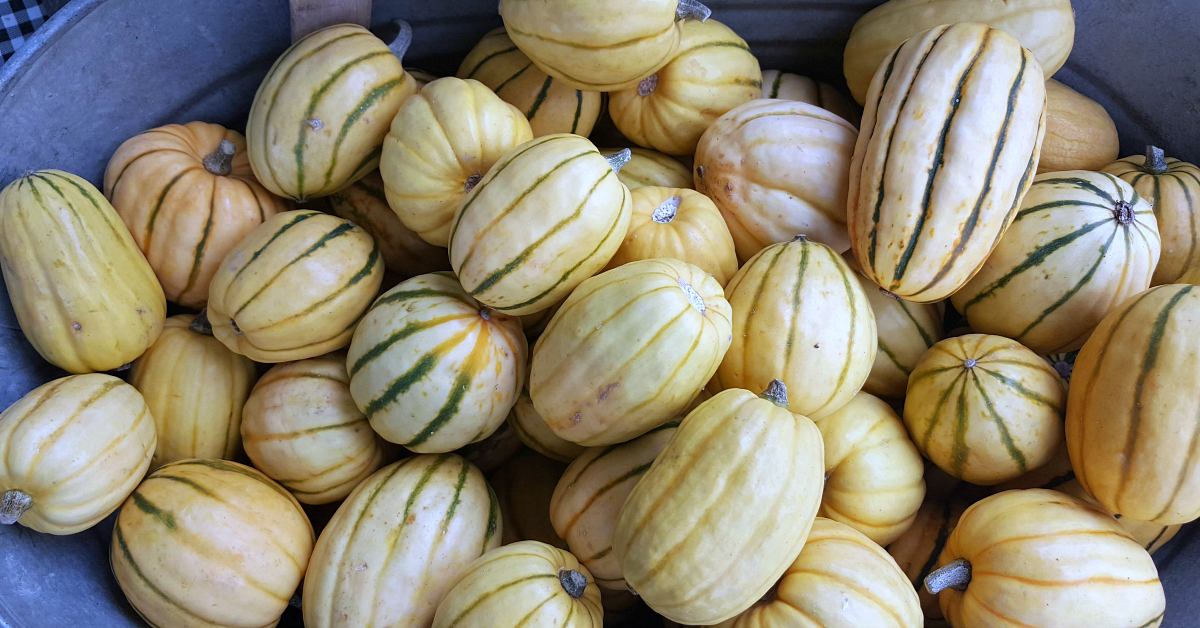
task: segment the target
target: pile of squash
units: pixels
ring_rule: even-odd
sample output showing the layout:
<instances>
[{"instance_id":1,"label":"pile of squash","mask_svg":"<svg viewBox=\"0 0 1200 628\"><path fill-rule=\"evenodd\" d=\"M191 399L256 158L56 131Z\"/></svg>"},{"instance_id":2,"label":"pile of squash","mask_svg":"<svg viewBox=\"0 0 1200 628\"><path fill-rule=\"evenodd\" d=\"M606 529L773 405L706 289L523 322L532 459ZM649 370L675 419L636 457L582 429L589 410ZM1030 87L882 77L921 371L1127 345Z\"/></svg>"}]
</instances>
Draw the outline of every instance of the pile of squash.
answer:
<instances>
[{"instance_id":1,"label":"pile of squash","mask_svg":"<svg viewBox=\"0 0 1200 628\"><path fill-rule=\"evenodd\" d=\"M891 0L862 17L850 35L843 67L854 102L826 84L761 67L746 43L695 0L500 0L504 28L488 33L449 78L404 69L407 24L390 45L357 24L335 25L306 35L280 56L257 91L244 134L202 121L151 129L119 145L98 188L76 175L47 169L22 176L0 192L0 261L21 329L45 360L73 374L38 388L0 414L0 521L51 534L76 534L117 511L110 556L115 580L151 626L275 626L289 603L300 605L308 628L399 626L433 628L645 626L653 610L671 625L758 627L1149 628L1162 624L1166 599L1150 554L1200 514L1200 179L1200 169L1155 149L1118 161L1116 127L1100 105L1050 78L1071 51L1075 26L1069 1ZM337 509L317 535L309 518L317 504Z\"/></svg>"}]
</instances>

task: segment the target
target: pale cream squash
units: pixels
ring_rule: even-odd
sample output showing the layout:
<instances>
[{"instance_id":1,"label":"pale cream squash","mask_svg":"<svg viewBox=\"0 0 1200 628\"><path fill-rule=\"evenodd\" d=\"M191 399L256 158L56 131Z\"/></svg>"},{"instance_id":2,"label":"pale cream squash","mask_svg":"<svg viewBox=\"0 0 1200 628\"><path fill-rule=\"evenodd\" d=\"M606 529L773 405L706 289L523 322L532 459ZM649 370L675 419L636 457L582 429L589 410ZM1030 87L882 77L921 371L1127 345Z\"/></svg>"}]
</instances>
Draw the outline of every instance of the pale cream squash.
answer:
<instances>
[{"instance_id":1,"label":"pale cream squash","mask_svg":"<svg viewBox=\"0 0 1200 628\"><path fill-rule=\"evenodd\" d=\"M808 77L776 70L762 70L762 98L799 101L815 105L837 115L857 127L861 120L862 110L856 103L846 97L830 84L816 81Z\"/></svg>"}]
</instances>

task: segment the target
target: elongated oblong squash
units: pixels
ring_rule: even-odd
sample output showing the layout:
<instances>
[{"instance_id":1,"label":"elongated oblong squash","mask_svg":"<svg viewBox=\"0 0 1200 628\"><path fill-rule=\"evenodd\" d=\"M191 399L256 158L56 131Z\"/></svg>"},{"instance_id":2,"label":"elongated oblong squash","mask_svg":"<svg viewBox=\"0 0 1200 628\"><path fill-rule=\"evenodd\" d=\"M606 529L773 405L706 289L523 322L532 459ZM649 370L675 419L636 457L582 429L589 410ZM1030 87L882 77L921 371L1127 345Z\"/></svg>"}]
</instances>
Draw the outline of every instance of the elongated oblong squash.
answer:
<instances>
[{"instance_id":1,"label":"elongated oblong squash","mask_svg":"<svg viewBox=\"0 0 1200 628\"><path fill-rule=\"evenodd\" d=\"M519 321L483 306L466 293L450 273L433 273L404 281L380 297L357 327L347 357L351 392L357 405L384 438L420 453L444 453L487 437L503 423L523 386L528 348Z\"/></svg>"},{"instance_id":2,"label":"elongated oblong squash","mask_svg":"<svg viewBox=\"0 0 1200 628\"><path fill-rule=\"evenodd\" d=\"M718 283L697 267L677 260L663 258L629 263L583 282L559 309L534 348L530 378L530 394L537 412L557 435L587 447L625 442L677 416L688 405L713 374L729 346L731 310Z\"/></svg>"},{"instance_id":3,"label":"elongated oblong squash","mask_svg":"<svg viewBox=\"0 0 1200 628\"><path fill-rule=\"evenodd\" d=\"M1047 362L1027 348L1008 338L983 334L969 334L940 341L923 356L910 377L904 407L904 420L920 452L951 475L979 485L992 485L1013 479L1049 461L1062 441L1062 424L1067 394L1065 383Z\"/></svg>"},{"instance_id":4,"label":"elongated oblong squash","mask_svg":"<svg viewBox=\"0 0 1200 628\"><path fill-rule=\"evenodd\" d=\"M762 98L799 101L815 105L837 115L857 127L860 125L862 111L858 104L847 98L833 86L823 82L816 81L808 77L776 70L762 70Z\"/></svg>"},{"instance_id":5,"label":"elongated oblong squash","mask_svg":"<svg viewBox=\"0 0 1200 628\"><path fill-rule=\"evenodd\" d=\"M479 470L461 457L451 454L413 456L383 468L357 486L336 513L318 538L305 580L302 599L304 624L310 628L345 628L365 626L430 626L439 601L476 558L499 546L502 529L500 511L494 495Z\"/></svg>"},{"instance_id":6,"label":"elongated oblong squash","mask_svg":"<svg viewBox=\"0 0 1200 628\"><path fill-rule=\"evenodd\" d=\"M955 308L966 316L973 330L1009 337L1042 354L1068 352L1079 348L1107 313L1132 296L1148 288L1159 257L1159 230L1151 207L1133 188L1112 174L1070 171L1041 174L1035 180L1012 224L976 275L951 298Z\"/></svg>"},{"instance_id":7,"label":"elongated oblong squash","mask_svg":"<svg viewBox=\"0 0 1200 628\"><path fill-rule=\"evenodd\" d=\"M170 463L153 473L130 495L117 518L110 551L111 570L132 606L150 625L215 628L276 625L304 575L314 543L314 531L306 515L293 496L258 471L234 462L210 460L187 460Z\"/></svg>"},{"instance_id":8,"label":"elongated oblong squash","mask_svg":"<svg viewBox=\"0 0 1200 628\"><path fill-rule=\"evenodd\" d=\"M464 288L477 300L507 314L524 315L546 309L563 300L578 284L603 268L620 244L628 227L631 208L629 190L620 182L612 166L587 139L573 135L546 135L516 147L499 160L470 192L453 220L449 243L451 263Z\"/></svg>"},{"instance_id":9,"label":"elongated oblong squash","mask_svg":"<svg viewBox=\"0 0 1200 628\"><path fill-rule=\"evenodd\" d=\"M1056 80L1048 79L1046 83L1047 99L1046 132L1037 169L1037 173L1056 172L1075 170L1098 171L1117 159L1119 152L1119 139L1115 124L1103 106Z\"/></svg>"},{"instance_id":10,"label":"elongated oblong squash","mask_svg":"<svg viewBox=\"0 0 1200 628\"><path fill-rule=\"evenodd\" d=\"M383 465L385 456L382 440L374 431L351 397L344 353L338 352L315 358L275 365L254 386L242 413L241 434L246 453L255 466L290 491L302 504L324 504L343 499L364 479Z\"/></svg>"},{"instance_id":11,"label":"elongated oblong squash","mask_svg":"<svg viewBox=\"0 0 1200 628\"><path fill-rule=\"evenodd\" d=\"M63 377L38 387L0 413L0 525L18 523L40 532L59 535L72 534L88 529L112 513L139 483L149 467L156 440L153 420L140 392L116 378L102 373Z\"/></svg>"},{"instance_id":12,"label":"elongated oblong squash","mask_svg":"<svg viewBox=\"0 0 1200 628\"><path fill-rule=\"evenodd\" d=\"M507 462L488 476L488 480L496 495L504 521L504 527L501 543L506 545L520 541L537 541L566 550L568 545L556 532L550 520L550 503L557 482L566 468L565 464L546 457L528 448L522 448Z\"/></svg>"},{"instance_id":13,"label":"elongated oblong squash","mask_svg":"<svg viewBox=\"0 0 1200 628\"><path fill-rule=\"evenodd\" d=\"M866 277L904 299L920 302L938 301L955 292L978 270L1012 220L1033 177L1044 132L1046 95L1044 78L1037 60L1012 36L982 24L966 23L937 27L912 38L890 54L871 84L850 174L847 216L852 247Z\"/></svg>"},{"instance_id":14,"label":"elongated oblong squash","mask_svg":"<svg viewBox=\"0 0 1200 628\"><path fill-rule=\"evenodd\" d=\"M848 263L830 247L801 237L792 241L768 246L747 262L729 284L726 291L733 310L733 341L709 387L719 390L732 388L761 389L776 377L788 385L791 411L813 418L828 416L850 400L860 389L870 373L877 351L876 326L870 306Z\"/></svg>"},{"instance_id":15,"label":"elongated oblong squash","mask_svg":"<svg viewBox=\"0 0 1200 628\"><path fill-rule=\"evenodd\" d=\"M1138 520L1164 524L1186 523L1200 517L1200 465L1194 453L1200 438L1200 337L1194 332L1200 323L1200 287L1173 284L1154 288L1126 301L1106 316L1080 352L1076 360L1067 407L1066 432L1071 462L1081 486L1110 512Z\"/></svg>"},{"instance_id":16,"label":"elongated oblong squash","mask_svg":"<svg viewBox=\"0 0 1200 628\"><path fill-rule=\"evenodd\" d=\"M693 177L689 168L673 157L648 149L637 147L630 147L630 160L622 166L618 173L618 179L631 190L645 186L656 186L672 188L693 188ZM600 152L607 157L626 149L604 148Z\"/></svg>"},{"instance_id":17,"label":"elongated oblong squash","mask_svg":"<svg viewBox=\"0 0 1200 628\"><path fill-rule=\"evenodd\" d=\"M518 108L529 121L534 137L558 133L571 133L586 137L590 134L602 108L602 94L596 91L587 91L571 87L543 72L512 42L503 27L488 32L465 57L456 74L460 79L475 79L494 91L500 98Z\"/></svg>"},{"instance_id":18,"label":"elongated oblong squash","mask_svg":"<svg viewBox=\"0 0 1200 628\"><path fill-rule=\"evenodd\" d=\"M89 183L80 177L56 170L44 170L28 174L10 183L0 194L0 268L19 325L32 346L45 360L71 373L85 373L115 369L140 356L161 334L167 305L161 285L112 205Z\"/></svg>"},{"instance_id":19,"label":"elongated oblong squash","mask_svg":"<svg viewBox=\"0 0 1200 628\"><path fill-rule=\"evenodd\" d=\"M264 78L254 98L247 124L247 144L252 168L259 181L275 194L300 200L326 195L341 190L378 166L382 141L402 102L417 91L416 81L406 73L394 52L367 29L356 24L337 24L314 32L297 41L281 55Z\"/></svg>"},{"instance_id":20,"label":"elongated oblong squash","mask_svg":"<svg viewBox=\"0 0 1200 628\"><path fill-rule=\"evenodd\" d=\"M905 41L928 29L941 25L962 22L981 22L1014 36L1022 46L1031 50L1049 78L1062 67L1073 47L1075 31L1074 14L1069 0L891 0L865 14L855 25L845 48L844 71L851 93L859 103L866 104L869 83L889 54Z\"/></svg>"},{"instance_id":21,"label":"elongated oblong squash","mask_svg":"<svg viewBox=\"0 0 1200 628\"><path fill-rule=\"evenodd\" d=\"M730 110L709 127L696 148L694 170L695 189L713 200L724 216L735 243L739 260L745 261L770 244L789 241L801 233L842 253L851 245L846 232L846 195L857 132L849 122L819 107L804 102L759 99Z\"/></svg>"},{"instance_id":22,"label":"elongated oblong squash","mask_svg":"<svg viewBox=\"0 0 1200 628\"><path fill-rule=\"evenodd\" d=\"M715 624L741 613L768 592L803 546L819 505L824 470L821 437L815 425L805 417L788 412L784 385L776 380L761 398L745 390L725 390L696 408L684 420L669 443L635 487L622 508L613 539L614 552L628 584L653 610L674 621L691 625Z\"/></svg>"},{"instance_id":23,"label":"elongated oblong squash","mask_svg":"<svg viewBox=\"0 0 1200 628\"><path fill-rule=\"evenodd\" d=\"M148 350L132 364L129 381L143 396L152 416L158 438L150 470L180 459L233 459L241 449L240 428L243 407L257 376L257 365L247 357L234 353L212 336L204 316L178 315L167 319L162 334Z\"/></svg>"},{"instance_id":24,"label":"elongated oblong squash","mask_svg":"<svg viewBox=\"0 0 1200 628\"><path fill-rule=\"evenodd\" d=\"M451 223L464 198L496 162L514 147L534 139L529 123L518 109L497 97L487 86L477 81L448 77L432 82L401 106L384 141L380 167L388 202L404 225L433 245L444 247L448 244Z\"/></svg>"},{"instance_id":25,"label":"elongated oblong squash","mask_svg":"<svg viewBox=\"0 0 1200 628\"><path fill-rule=\"evenodd\" d=\"M260 362L276 363L313 357L347 346L357 323L377 293L384 275L378 244L363 229L346 220L308 209L281 213L269 219L229 252L215 275L210 290L208 316L215 336L233 351Z\"/></svg>"}]
</instances>

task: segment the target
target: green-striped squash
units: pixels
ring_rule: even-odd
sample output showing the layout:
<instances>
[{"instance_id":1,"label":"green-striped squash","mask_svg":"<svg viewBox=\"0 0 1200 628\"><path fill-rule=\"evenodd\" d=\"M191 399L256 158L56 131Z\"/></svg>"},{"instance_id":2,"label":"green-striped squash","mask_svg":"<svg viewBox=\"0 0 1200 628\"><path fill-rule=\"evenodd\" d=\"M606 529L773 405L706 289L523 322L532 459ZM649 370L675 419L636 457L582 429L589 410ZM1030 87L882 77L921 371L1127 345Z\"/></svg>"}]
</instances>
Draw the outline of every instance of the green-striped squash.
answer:
<instances>
[{"instance_id":1,"label":"green-striped squash","mask_svg":"<svg viewBox=\"0 0 1200 628\"><path fill-rule=\"evenodd\" d=\"M356 329L347 357L351 394L374 428L383 438L420 453L437 453L450 451L487 437L503 423L523 386L528 348L519 321L480 304L464 291L451 273L431 273L402 282L379 298Z\"/></svg>"},{"instance_id":2,"label":"green-striped squash","mask_svg":"<svg viewBox=\"0 0 1200 628\"><path fill-rule=\"evenodd\" d=\"M326 197L330 210L334 214L359 226L372 236L377 244L387 273L405 279L432 272L449 270L450 266L447 251L442 247L429 244L416 233L403 225L388 203L382 178L378 171L373 171L344 190Z\"/></svg>"},{"instance_id":3,"label":"green-striped squash","mask_svg":"<svg viewBox=\"0 0 1200 628\"><path fill-rule=\"evenodd\" d=\"M536 541L523 541L489 552L471 565L438 606L432 628L521 628L525 626L536 626L540 628L599 628L603 627L600 589L594 583L588 570L570 553Z\"/></svg>"},{"instance_id":4,"label":"green-striped squash","mask_svg":"<svg viewBox=\"0 0 1200 628\"><path fill-rule=\"evenodd\" d=\"M915 303L904 300L878 286L861 274L858 263L848 251L844 256L852 269L871 307L877 326L877 353L869 375L863 386L864 391L888 399L902 399L905 394L909 375L922 355L937 342L945 337L943 322L945 305Z\"/></svg>"},{"instance_id":5,"label":"green-striped squash","mask_svg":"<svg viewBox=\"0 0 1200 628\"><path fill-rule=\"evenodd\" d=\"M314 32L297 41L280 56L264 78L254 98L245 130L250 162L256 177L266 188L276 194L298 200L327 195L340 190L378 166L381 145L391 123L404 100L417 91L416 81L405 72L394 52L367 29L355 24L337 24Z\"/></svg>"},{"instance_id":6,"label":"green-striped squash","mask_svg":"<svg viewBox=\"0 0 1200 628\"><path fill-rule=\"evenodd\" d=\"M503 527L497 500L479 470L461 457L451 454L414 456L382 468L358 486L339 508L317 541L305 579L302 599L304 625L308 628L373 628L377 626L430 626L439 601L476 558L499 546Z\"/></svg>"},{"instance_id":7,"label":"green-striped squash","mask_svg":"<svg viewBox=\"0 0 1200 628\"><path fill-rule=\"evenodd\" d=\"M523 448L506 463L487 477L496 495L504 523L504 528L501 543L505 545L521 541L534 540L566 550L567 544L556 532L550 520L550 505L555 486L567 465L548 458L527 448Z\"/></svg>"},{"instance_id":8,"label":"green-striped squash","mask_svg":"<svg viewBox=\"0 0 1200 628\"><path fill-rule=\"evenodd\" d=\"M1151 286L1177 282L1185 271L1200 265L1200 215L1200 169L1195 165L1172 158L1166 158L1160 149L1151 146L1147 148L1147 154L1127 157L1105 167L1102 172L1113 174L1130 183L1141 196L1150 200L1162 238L1162 254L1153 276Z\"/></svg>"},{"instance_id":9,"label":"green-striped squash","mask_svg":"<svg viewBox=\"0 0 1200 628\"><path fill-rule=\"evenodd\" d=\"M502 100L478 80L449 77L433 81L401 106L384 141L380 167L387 200L403 224L428 242L440 247L447 246L452 220L463 200L494 164L514 147L534 139L529 123L518 109Z\"/></svg>"},{"instance_id":10,"label":"green-striped squash","mask_svg":"<svg viewBox=\"0 0 1200 628\"><path fill-rule=\"evenodd\" d=\"M109 557L116 580L135 610L152 626L174 626L190 628L241 628L249 626L275 627L304 575L315 540L312 525L294 497L258 471L234 462L210 460L185 460L168 464L149 476L131 495L118 514Z\"/></svg>"},{"instance_id":11,"label":"green-striped squash","mask_svg":"<svg viewBox=\"0 0 1200 628\"><path fill-rule=\"evenodd\" d=\"M536 340L545 330L550 321L561 306L561 302L549 308L531 314L520 316L521 323L531 347Z\"/></svg>"},{"instance_id":12,"label":"green-striped squash","mask_svg":"<svg viewBox=\"0 0 1200 628\"><path fill-rule=\"evenodd\" d=\"M1110 512L1135 519L1166 525L1188 522L1200 517L1200 466L1195 459L1200 440L1200 371L1197 367L1200 345L1196 329L1200 322L1200 288L1191 285L1171 284L1148 290L1120 305L1103 320L1077 356L1067 408L1066 431L1071 463L1082 487Z\"/></svg>"},{"instance_id":13,"label":"green-striped squash","mask_svg":"<svg viewBox=\"0 0 1200 628\"><path fill-rule=\"evenodd\" d=\"M940 341L922 357L910 377L904 405L904 420L920 452L952 476L980 485L992 485L1013 479L1049 461L1063 440L1062 424L1067 394L1065 383L1041 357L1011 339L987 334L969 334Z\"/></svg>"},{"instance_id":14,"label":"green-striped squash","mask_svg":"<svg viewBox=\"0 0 1200 628\"><path fill-rule=\"evenodd\" d=\"M812 104L831 112L858 127L861 121L862 110L856 103L846 97L832 85L814 80L808 77L776 70L762 70L761 98L791 100Z\"/></svg>"},{"instance_id":15,"label":"green-striped squash","mask_svg":"<svg viewBox=\"0 0 1200 628\"><path fill-rule=\"evenodd\" d=\"M567 467L554 490L549 510L554 529L567 543L570 549L591 572L607 598L609 591L628 590L613 548L613 538L621 508L640 479L671 439L680 421L674 420L664 424L629 442L601 447L589 448Z\"/></svg>"},{"instance_id":16,"label":"green-striped squash","mask_svg":"<svg viewBox=\"0 0 1200 628\"><path fill-rule=\"evenodd\" d=\"M536 411L559 437L588 447L625 442L679 415L715 372L730 343L730 308L717 281L696 266L668 258L635 261L584 281L562 306L534 347L529 390Z\"/></svg>"},{"instance_id":17,"label":"green-striped squash","mask_svg":"<svg viewBox=\"0 0 1200 628\"><path fill-rule=\"evenodd\" d=\"M276 365L266 372L254 387L242 412L241 435L245 450L254 466L289 490L302 504L325 504L343 499L364 479L385 464L384 442L374 431L351 397L344 353L336 352L324 356Z\"/></svg>"},{"instance_id":18,"label":"green-striped squash","mask_svg":"<svg viewBox=\"0 0 1200 628\"><path fill-rule=\"evenodd\" d=\"M208 333L206 316L179 315L168 318L159 339L140 357L132 363L128 381L143 394L153 420L158 438L150 469L154 470L169 462L189 458L212 459L234 459L241 449L240 427L243 408L257 375L257 366L251 359L233 352Z\"/></svg>"},{"instance_id":19,"label":"green-striped squash","mask_svg":"<svg viewBox=\"0 0 1200 628\"><path fill-rule=\"evenodd\" d=\"M107 374L88 374L59 378L38 387L0 413L0 511L0 525L21 524L36 531L58 535L73 534L92 527L114 511L142 479L150 464L156 440L153 420L142 396L131 386Z\"/></svg>"},{"instance_id":20,"label":"green-striped squash","mask_svg":"<svg viewBox=\"0 0 1200 628\"><path fill-rule=\"evenodd\" d=\"M569 463L585 451L584 447L560 437L550 428L537 412L528 391L528 378L526 383L508 416L507 423L510 428L524 445L546 457L564 463Z\"/></svg>"},{"instance_id":21,"label":"green-striped squash","mask_svg":"<svg viewBox=\"0 0 1200 628\"><path fill-rule=\"evenodd\" d=\"M571 133L586 137L590 134L602 108L602 94L596 91L586 91L568 86L543 72L512 42L505 30L501 27L488 32L467 55L459 67L456 76L462 79L475 79L494 91L500 98L518 108L527 118L532 128L533 137L559 133Z\"/></svg>"},{"instance_id":22,"label":"green-striped squash","mask_svg":"<svg viewBox=\"0 0 1200 628\"><path fill-rule=\"evenodd\" d=\"M211 282L208 315L215 336L231 350L260 362L276 363L313 357L347 346L358 321L376 295L383 279L383 267L378 246L367 232L346 220L307 209L280 213L267 220L228 253Z\"/></svg>"},{"instance_id":23,"label":"green-striped squash","mask_svg":"<svg viewBox=\"0 0 1200 628\"><path fill-rule=\"evenodd\" d=\"M547 309L565 298L580 283L604 267L619 246L628 227L632 206L629 190L619 180L613 167L587 139L566 133L540 137L515 148L494 165L466 197L451 226L449 245L451 263L464 288L476 299L506 314L523 315Z\"/></svg>"},{"instance_id":24,"label":"green-striped squash","mask_svg":"<svg viewBox=\"0 0 1200 628\"><path fill-rule=\"evenodd\" d=\"M760 390L776 377L788 385L790 410L815 419L830 415L851 399L866 381L877 353L876 323L867 298L846 261L830 247L801 237L792 241L768 246L748 261L729 283L726 291L733 309L733 341L709 387L718 390L736 388Z\"/></svg>"},{"instance_id":25,"label":"green-striped squash","mask_svg":"<svg viewBox=\"0 0 1200 628\"><path fill-rule=\"evenodd\" d=\"M1148 289L1159 255L1159 230L1150 204L1122 180L1110 174L1077 171L1042 174L1036 177L1015 219L977 274L950 299L957 310L966 316L971 328L979 332L1007 336L1042 354L1068 352L1079 348L1107 313L1133 295Z\"/></svg>"},{"instance_id":26,"label":"green-striped squash","mask_svg":"<svg viewBox=\"0 0 1200 628\"><path fill-rule=\"evenodd\" d=\"M26 338L45 360L71 373L85 373L114 369L133 361L153 343L162 331L166 310L165 296L160 284L118 214L98 190L82 178L57 170L42 170L18 178L0 192L0 268L17 320Z\"/></svg>"},{"instance_id":27,"label":"green-striped squash","mask_svg":"<svg viewBox=\"0 0 1200 628\"><path fill-rule=\"evenodd\" d=\"M693 179L690 169L675 158L652 150L638 147L630 147L631 159L618 171L618 179L631 190L641 187L649 186L692 189ZM604 148L600 152L607 157L626 149Z\"/></svg>"},{"instance_id":28,"label":"green-striped squash","mask_svg":"<svg viewBox=\"0 0 1200 628\"><path fill-rule=\"evenodd\" d=\"M890 55L872 82L851 167L847 216L852 247L866 277L904 299L920 302L938 301L957 291L979 269L1012 220L1033 177L1045 129L1045 83L1037 59L1012 36L982 24L968 23L937 27L911 38Z\"/></svg>"}]
</instances>

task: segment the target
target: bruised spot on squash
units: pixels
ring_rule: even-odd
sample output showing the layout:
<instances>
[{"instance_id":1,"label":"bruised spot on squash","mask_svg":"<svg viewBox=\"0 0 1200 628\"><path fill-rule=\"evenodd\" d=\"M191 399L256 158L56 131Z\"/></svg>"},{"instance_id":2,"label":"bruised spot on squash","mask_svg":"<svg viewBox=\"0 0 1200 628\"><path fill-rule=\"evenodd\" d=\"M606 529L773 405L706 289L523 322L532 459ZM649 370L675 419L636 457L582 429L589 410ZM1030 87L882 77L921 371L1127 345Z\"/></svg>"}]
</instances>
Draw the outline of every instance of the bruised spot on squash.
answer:
<instances>
[{"instance_id":1,"label":"bruised spot on squash","mask_svg":"<svg viewBox=\"0 0 1200 628\"><path fill-rule=\"evenodd\" d=\"M76 322L73 322L72 327L75 332L78 332L82 330L82 325L78 321L74 321Z\"/></svg>"},{"instance_id":2,"label":"bruised spot on squash","mask_svg":"<svg viewBox=\"0 0 1200 628\"><path fill-rule=\"evenodd\" d=\"M620 382L613 382L602 388L598 396L598 401L604 401L610 392L614 389L620 386Z\"/></svg>"}]
</instances>

